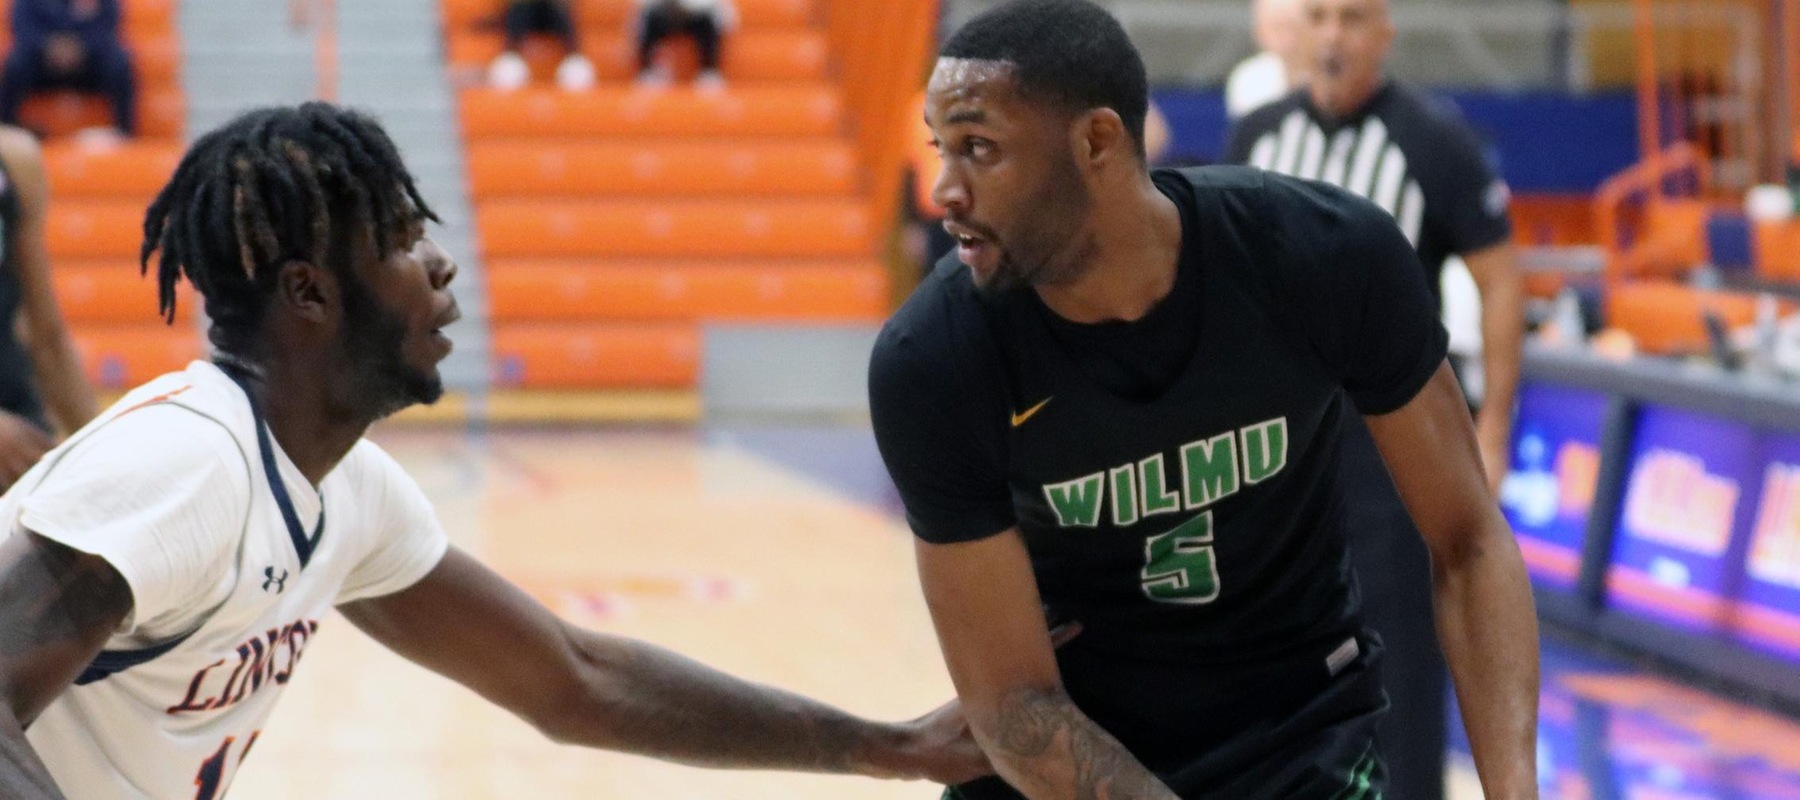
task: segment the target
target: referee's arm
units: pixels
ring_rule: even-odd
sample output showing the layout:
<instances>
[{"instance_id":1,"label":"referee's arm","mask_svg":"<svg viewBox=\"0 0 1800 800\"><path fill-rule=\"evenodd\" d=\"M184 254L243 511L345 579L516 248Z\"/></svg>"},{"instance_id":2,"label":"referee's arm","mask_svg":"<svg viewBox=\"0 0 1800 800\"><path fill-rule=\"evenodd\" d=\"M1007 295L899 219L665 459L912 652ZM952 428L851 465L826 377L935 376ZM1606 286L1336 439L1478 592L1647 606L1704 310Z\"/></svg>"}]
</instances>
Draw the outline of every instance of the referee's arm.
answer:
<instances>
[{"instance_id":1,"label":"referee's arm","mask_svg":"<svg viewBox=\"0 0 1800 800\"><path fill-rule=\"evenodd\" d=\"M1506 471L1511 421L1522 359L1524 286L1513 245L1503 242L1462 256L1479 290L1482 314L1481 318L1485 388L1482 406L1476 421L1477 438L1489 486L1496 491Z\"/></svg>"}]
</instances>

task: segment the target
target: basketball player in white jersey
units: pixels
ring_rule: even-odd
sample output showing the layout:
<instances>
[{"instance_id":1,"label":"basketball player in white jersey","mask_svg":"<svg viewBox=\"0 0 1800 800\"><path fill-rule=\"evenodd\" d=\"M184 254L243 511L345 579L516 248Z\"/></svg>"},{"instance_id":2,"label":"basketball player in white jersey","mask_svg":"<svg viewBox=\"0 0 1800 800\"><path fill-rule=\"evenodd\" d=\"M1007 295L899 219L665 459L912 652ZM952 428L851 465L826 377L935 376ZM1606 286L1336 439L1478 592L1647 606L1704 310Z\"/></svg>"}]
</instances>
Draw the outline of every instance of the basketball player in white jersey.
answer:
<instances>
[{"instance_id":1,"label":"basketball player in white jersey","mask_svg":"<svg viewBox=\"0 0 1800 800\"><path fill-rule=\"evenodd\" d=\"M332 607L390 649L467 686L559 740L707 766L832 771L955 782L987 771L953 705L911 723L880 725L778 690L739 681L647 644L575 629L448 542L421 490L363 433L376 419L443 393L437 364L451 349L441 330L459 316L449 288L456 267L422 229L432 216L387 135L368 117L316 103L252 112L201 138L146 215L145 269L155 260L163 312L172 317L176 283L184 274L204 296L217 357L141 386L44 458L0 504L0 797L11 799L221 798Z\"/></svg>"}]
</instances>

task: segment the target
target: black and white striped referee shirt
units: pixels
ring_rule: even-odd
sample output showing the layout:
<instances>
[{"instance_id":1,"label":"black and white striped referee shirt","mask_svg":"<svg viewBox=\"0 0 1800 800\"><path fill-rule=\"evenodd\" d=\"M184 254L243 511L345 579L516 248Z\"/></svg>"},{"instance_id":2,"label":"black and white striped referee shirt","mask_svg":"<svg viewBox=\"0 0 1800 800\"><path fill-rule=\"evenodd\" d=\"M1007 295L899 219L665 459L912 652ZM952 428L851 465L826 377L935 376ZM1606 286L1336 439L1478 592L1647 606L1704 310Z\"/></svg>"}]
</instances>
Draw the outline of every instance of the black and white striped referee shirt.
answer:
<instances>
[{"instance_id":1,"label":"black and white striped referee shirt","mask_svg":"<svg viewBox=\"0 0 1800 800\"><path fill-rule=\"evenodd\" d=\"M1390 81L1357 114L1329 122L1317 112L1303 89L1245 116L1230 133L1225 160L1336 185L1370 200L1389 213L1416 248L1435 295L1446 257L1477 252L1507 240L1512 232L1507 212L1509 193L1474 133L1456 111Z\"/></svg>"}]
</instances>

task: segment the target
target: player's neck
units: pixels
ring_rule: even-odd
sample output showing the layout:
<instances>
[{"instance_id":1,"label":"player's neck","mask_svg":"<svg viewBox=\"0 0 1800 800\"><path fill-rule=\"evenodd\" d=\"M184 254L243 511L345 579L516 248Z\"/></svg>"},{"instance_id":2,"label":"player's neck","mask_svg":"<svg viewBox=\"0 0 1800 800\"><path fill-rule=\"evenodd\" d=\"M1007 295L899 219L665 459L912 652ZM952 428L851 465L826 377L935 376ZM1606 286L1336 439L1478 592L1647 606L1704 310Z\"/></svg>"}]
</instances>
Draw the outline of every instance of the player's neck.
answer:
<instances>
[{"instance_id":1,"label":"player's neck","mask_svg":"<svg viewBox=\"0 0 1800 800\"><path fill-rule=\"evenodd\" d=\"M373 421L372 417L343 410L331 392L333 372L327 364L298 363L280 359L263 359L258 365L260 373L246 383L258 403L276 444L315 488L362 437Z\"/></svg>"},{"instance_id":2,"label":"player's neck","mask_svg":"<svg viewBox=\"0 0 1800 800\"><path fill-rule=\"evenodd\" d=\"M1170 293L1174 285L1181 248L1182 230L1179 208L1145 174L1140 185L1130 188L1119 200L1097 202L1093 253L1082 276L1069 283L1037 286L1036 290L1047 307L1069 321L1086 324L1114 321L1134 321L1143 317Z\"/></svg>"}]
</instances>

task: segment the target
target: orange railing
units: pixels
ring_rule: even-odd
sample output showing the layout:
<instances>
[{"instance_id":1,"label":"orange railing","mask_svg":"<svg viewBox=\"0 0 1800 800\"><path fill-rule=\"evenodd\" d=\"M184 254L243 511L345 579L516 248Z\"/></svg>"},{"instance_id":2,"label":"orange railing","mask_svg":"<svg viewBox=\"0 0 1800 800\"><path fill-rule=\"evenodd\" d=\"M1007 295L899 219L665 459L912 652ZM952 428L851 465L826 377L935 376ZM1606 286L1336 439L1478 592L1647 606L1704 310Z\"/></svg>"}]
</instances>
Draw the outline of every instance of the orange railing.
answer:
<instances>
[{"instance_id":1,"label":"orange railing","mask_svg":"<svg viewBox=\"0 0 1800 800\"><path fill-rule=\"evenodd\" d=\"M841 84L859 152L863 157L873 218L884 225L895 218L902 183L905 141L894 131L911 130L910 119L918 110L908 107L918 88L934 46L937 0L826 0L828 34L841 71Z\"/></svg>"},{"instance_id":2,"label":"orange railing","mask_svg":"<svg viewBox=\"0 0 1800 800\"><path fill-rule=\"evenodd\" d=\"M1699 259L1688 260L1696 247L1704 248L1704 198L1711 183L1709 158L1695 145L1684 142L1657 153L1604 182L1595 195L1595 218L1601 243L1607 258L1605 274L1609 285L1650 272L1666 273L1693 266Z\"/></svg>"}]
</instances>

